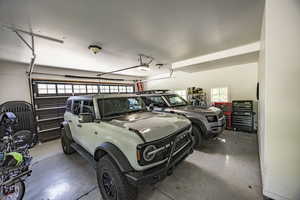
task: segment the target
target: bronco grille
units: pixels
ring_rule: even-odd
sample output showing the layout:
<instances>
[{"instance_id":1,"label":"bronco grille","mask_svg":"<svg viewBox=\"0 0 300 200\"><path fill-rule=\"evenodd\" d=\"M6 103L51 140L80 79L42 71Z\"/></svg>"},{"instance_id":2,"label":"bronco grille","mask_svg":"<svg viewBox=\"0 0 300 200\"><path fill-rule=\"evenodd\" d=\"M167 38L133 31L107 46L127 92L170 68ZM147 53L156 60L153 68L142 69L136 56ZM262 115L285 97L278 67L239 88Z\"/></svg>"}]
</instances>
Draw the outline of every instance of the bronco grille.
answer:
<instances>
[{"instance_id":1,"label":"bronco grille","mask_svg":"<svg viewBox=\"0 0 300 200\"><path fill-rule=\"evenodd\" d=\"M190 141L188 134L186 134L182 136L178 136L180 137L177 142L175 147L175 151L174 152L178 151L178 150L188 142Z\"/></svg>"},{"instance_id":2,"label":"bronco grille","mask_svg":"<svg viewBox=\"0 0 300 200\"><path fill-rule=\"evenodd\" d=\"M190 138L189 130L192 126L188 126L180 131L164 138L159 140L143 144L146 146L150 145L154 145L158 148L156 149L161 149L156 155L154 160L151 163L161 162L167 160L170 155L173 145L176 142L173 153L173 156L183 151L186 147L191 145L192 141ZM143 166L144 165L149 164L142 160L138 162L140 163L139 164Z\"/></svg>"},{"instance_id":3,"label":"bronco grille","mask_svg":"<svg viewBox=\"0 0 300 200\"><path fill-rule=\"evenodd\" d=\"M177 140L174 148L173 155L178 153L190 142L191 142L188 132L185 131L185 132L180 133L174 137L173 137L171 141L169 141L172 145L168 146L168 148L167 148L162 152L160 156L160 160L162 160L167 159L170 155L172 146L174 144L175 140Z\"/></svg>"}]
</instances>

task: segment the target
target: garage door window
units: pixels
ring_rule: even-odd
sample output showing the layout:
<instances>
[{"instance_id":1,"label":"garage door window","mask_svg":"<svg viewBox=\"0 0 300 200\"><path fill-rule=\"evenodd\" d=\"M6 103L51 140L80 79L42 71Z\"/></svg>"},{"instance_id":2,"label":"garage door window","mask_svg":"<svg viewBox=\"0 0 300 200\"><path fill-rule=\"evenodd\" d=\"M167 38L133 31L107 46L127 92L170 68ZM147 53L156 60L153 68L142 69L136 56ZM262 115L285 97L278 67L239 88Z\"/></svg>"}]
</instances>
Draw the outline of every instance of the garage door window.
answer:
<instances>
[{"instance_id":1,"label":"garage door window","mask_svg":"<svg viewBox=\"0 0 300 200\"><path fill-rule=\"evenodd\" d=\"M58 84L57 87L57 93L60 94L72 94L72 85Z\"/></svg>"},{"instance_id":2,"label":"garage door window","mask_svg":"<svg viewBox=\"0 0 300 200\"><path fill-rule=\"evenodd\" d=\"M119 91L119 90L118 86L110 86L110 92L113 93L118 93Z\"/></svg>"},{"instance_id":3,"label":"garage door window","mask_svg":"<svg viewBox=\"0 0 300 200\"><path fill-rule=\"evenodd\" d=\"M74 85L73 88L75 94L79 94L79 93L83 94L86 93L86 85Z\"/></svg>"},{"instance_id":4,"label":"garage door window","mask_svg":"<svg viewBox=\"0 0 300 200\"><path fill-rule=\"evenodd\" d=\"M100 86L100 93L109 93L109 86L101 85Z\"/></svg>"},{"instance_id":5,"label":"garage door window","mask_svg":"<svg viewBox=\"0 0 300 200\"><path fill-rule=\"evenodd\" d=\"M133 86L127 86L127 93L133 93L134 91Z\"/></svg>"},{"instance_id":6,"label":"garage door window","mask_svg":"<svg viewBox=\"0 0 300 200\"><path fill-rule=\"evenodd\" d=\"M126 93L126 86L119 86L119 92L122 93Z\"/></svg>"},{"instance_id":7,"label":"garage door window","mask_svg":"<svg viewBox=\"0 0 300 200\"><path fill-rule=\"evenodd\" d=\"M98 86L96 85L87 85L87 93L92 94L97 94L98 92Z\"/></svg>"},{"instance_id":8,"label":"garage door window","mask_svg":"<svg viewBox=\"0 0 300 200\"><path fill-rule=\"evenodd\" d=\"M228 100L228 87L222 87L218 88L212 88L211 91L211 102L228 102L229 98Z\"/></svg>"},{"instance_id":9,"label":"garage door window","mask_svg":"<svg viewBox=\"0 0 300 200\"><path fill-rule=\"evenodd\" d=\"M56 94L56 85L54 84L38 84L38 94Z\"/></svg>"}]
</instances>

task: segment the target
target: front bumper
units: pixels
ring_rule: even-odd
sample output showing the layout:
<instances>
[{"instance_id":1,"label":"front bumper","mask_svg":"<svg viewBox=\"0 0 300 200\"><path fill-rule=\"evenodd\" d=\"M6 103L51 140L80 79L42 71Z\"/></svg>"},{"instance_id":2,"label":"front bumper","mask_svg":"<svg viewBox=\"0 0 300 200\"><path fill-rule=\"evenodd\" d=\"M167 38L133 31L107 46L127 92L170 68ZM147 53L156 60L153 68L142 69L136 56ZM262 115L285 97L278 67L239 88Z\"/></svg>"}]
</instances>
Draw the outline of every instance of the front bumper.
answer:
<instances>
[{"instance_id":1,"label":"front bumper","mask_svg":"<svg viewBox=\"0 0 300 200\"><path fill-rule=\"evenodd\" d=\"M209 124L206 131L205 136L206 134L206 138L211 138L216 137L221 134L224 130L226 126L226 124L225 117L223 117L217 120L219 121L214 123L209 123Z\"/></svg>"},{"instance_id":2,"label":"front bumper","mask_svg":"<svg viewBox=\"0 0 300 200\"><path fill-rule=\"evenodd\" d=\"M147 184L154 184L164 179L166 176L171 175L175 167L184 160L187 156L193 152L193 145L191 144L183 149L182 151L175 155L171 156L170 161L159 165L144 171L140 171L128 172L124 175L126 176L129 183L135 185L135 186L139 186ZM194 142L193 140L192 143Z\"/></svg>"}]
</instances>

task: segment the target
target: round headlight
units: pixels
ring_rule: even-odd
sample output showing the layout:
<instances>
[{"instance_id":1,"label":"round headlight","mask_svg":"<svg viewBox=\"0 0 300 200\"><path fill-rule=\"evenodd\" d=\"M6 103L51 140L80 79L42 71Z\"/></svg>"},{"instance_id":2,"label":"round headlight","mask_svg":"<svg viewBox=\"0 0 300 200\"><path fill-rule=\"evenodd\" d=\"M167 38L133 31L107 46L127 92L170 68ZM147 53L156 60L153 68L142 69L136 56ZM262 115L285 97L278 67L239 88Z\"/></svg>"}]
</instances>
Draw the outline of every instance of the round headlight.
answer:
<instances>
[{"instance_id":1,"label":"round headlight","mask_svg":"<svg viewBox=\"0 0 300 200\"><path fill-rule=\"evenodd\" d=\"M153 151L157 149L154 145L150 145L146 147L143 153L143 157L145 161L149 162L153 160L155 157L155 153ZM151 153L152 152L154 153Z\"/></svg>"}]
</instances>

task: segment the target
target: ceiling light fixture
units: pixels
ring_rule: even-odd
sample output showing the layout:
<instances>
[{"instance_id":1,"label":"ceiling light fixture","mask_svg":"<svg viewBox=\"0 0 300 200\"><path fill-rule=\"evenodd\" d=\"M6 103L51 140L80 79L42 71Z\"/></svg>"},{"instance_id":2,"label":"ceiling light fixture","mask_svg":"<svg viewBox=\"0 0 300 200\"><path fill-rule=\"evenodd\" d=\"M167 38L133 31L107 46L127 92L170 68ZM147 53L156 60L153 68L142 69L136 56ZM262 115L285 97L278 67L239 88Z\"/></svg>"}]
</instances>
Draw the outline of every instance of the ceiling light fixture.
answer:
<instances>
[{"instance_id":1,"label":"ceiling light fixture","mask_svg":"<svg viewBox=\"0 0 300 200\"><path fill-rule=\"evenodd\" d=\"M103 48L97 45L91 45L87 48L90 50L95 54L99 53L102 49Z\"/></svg>"}]
</instances>

